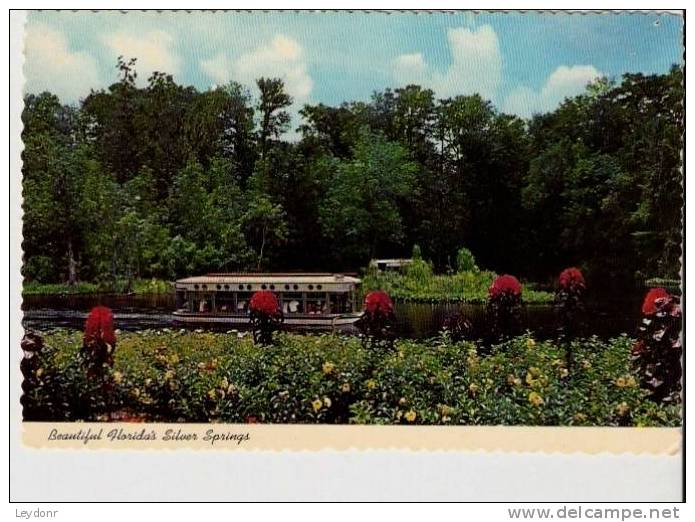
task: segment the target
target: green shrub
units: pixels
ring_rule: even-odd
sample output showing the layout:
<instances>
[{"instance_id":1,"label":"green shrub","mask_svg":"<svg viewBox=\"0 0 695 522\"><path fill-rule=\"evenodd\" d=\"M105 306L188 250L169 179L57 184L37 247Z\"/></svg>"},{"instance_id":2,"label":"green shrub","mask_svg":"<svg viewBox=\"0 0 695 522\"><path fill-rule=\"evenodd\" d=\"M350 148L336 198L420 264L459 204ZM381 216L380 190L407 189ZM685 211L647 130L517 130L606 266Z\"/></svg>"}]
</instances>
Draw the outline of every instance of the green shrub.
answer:
<instances>
[{"instance_id":1,"label":"green shrub","mask_svg":"<svg viewBox=\"0 0 695 522\"><path fill-rule=\"evenodd\" d=\"M476 272L480 270L476 264L475 259L472 253L469 249L463 247L458 250L456 259L456 263L458 272L467 272L471 271Z\"/></svg>"},{"instance_id":2,"label":"green shrub","mask_svg":"<svg viewBox=\"0 0 695 522\"><path fill-rule=\"evenodd\" d=\"M496 276L494 272L482 270L477 272L462 272L449 275L432 275L430 266L430 274L426 275L427 270L417 266L411 273L408 269L405 274L394 272L378 272L370 270L364 275L362 288L365 292L376 290L385 290L395 301L430 302L454 302L485 303L488 295L488 290ZM525 303L551 303L553 299L553 294L544 291L532 290L527 286L523 286L523 298Z\"/></svg>"},{"instance_id":3,"label":"green shrub","mask_svg":"<svg viewBox=\"0 0 695 522\"><path fill-rule=\"evenodd\" d=\"M246 422L251 419L269 423L316 423L528 425L677 426L680 422L680 407L657 404L646 399L630 369L629 356L632 340L624 336L608 341L592 338L573 341L576 368L569 374L564 361L564 349L551 342L534 341L528 334L493 348L489 356L481 356L475 343L451 341L447 335L426 341L398 340L392 349L363 345L359 338L330 335L279 334L273 347L256 346L248 335L179 331L122 332L111 376L113 387L106 398L91 386L77 362L81 333L60 329L46 334L39 385L32 390L34 404L51 404L52 420L104 420L106 407L111 409L111 418L137 417L155 421Z\"/></svg>"},{"instance_id":4,"label":"green shrub","mask_svg":"<svg viewBox=\"0 0 695 522\"><path fill-rule=\"evenodd\" d=\"M422 259L422 255L421 248L418 244L414 244L412 250L411 258L414 260Z\"/></svg>"},{"instance_id":5,"label":"green shrub","mask_svg":"<svg viewBox=\"0 0 695 522\"><path fill-rule=\"evenodd\" d=\"M405 276L412 281L417 283L424 284L433 277L433 269L431 263L420 258L418 259L413 259L405 268Z\"/></svg>"}]
</instances>

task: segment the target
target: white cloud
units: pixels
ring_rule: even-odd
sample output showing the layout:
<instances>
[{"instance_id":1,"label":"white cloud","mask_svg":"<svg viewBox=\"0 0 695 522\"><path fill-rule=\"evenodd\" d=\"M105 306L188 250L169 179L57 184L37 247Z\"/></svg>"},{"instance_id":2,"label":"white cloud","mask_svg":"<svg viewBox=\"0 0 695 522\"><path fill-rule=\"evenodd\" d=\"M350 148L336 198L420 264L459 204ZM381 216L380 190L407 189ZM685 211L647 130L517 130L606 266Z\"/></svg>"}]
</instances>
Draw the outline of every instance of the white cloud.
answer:
<instances>
[{"instance_id":1,"label":"white cloud","mask_svg":"<svg viewBox=\"0 0 695 522\"><path fill-rule=\"evenodd\" d=\"M206 74L220 85L233 80L245 85L254 86L257 78L264 77L278 77L283 79L286 90L295 100L295 104L300 104L308 100L313 88L313 81L308 72L301 45L295 40L279 33L271 41L261 45L255 49L236 58L232 58L225 54L219 54L208 60L202 62L201 67Z\"/></svg>"},{"instance_id":2,"label":"white cloud","mask_svg":"<svg viewBox=\"0 0 695 522\"><path fill-rule=\"evenodd\" d=\"M62 33L43 24L32 24L27 27L25 38L25 59L24 72L27 83L25 88L29 92L36 93L48 90L57 95L64 102L73 102L78 101L79 97L88 95L89 89L98 86L99 78L96 61L88 53L70 50L66 38Z\"/></svg>"},{"instance_id":3,"label":"white cloud","mask_svg":"<svg viewBox=\"0 0 695 522\"><path fill-rule=\"evenodd\" d=\"M449 29L447 35L448 44L452 62L445 71L437 70L427 63L421 53L399 55L391 64L394 79L401 84L414 83L433 88L438 96L446 97L460 95L468 95L478 93L487 98L494 98L500 85L502 73L502 57L497 36L491 25L483 25L477 29L462 27Z\"/></svg>"},{"instance_id":4,"label":"white cloud","mask_svg":"<svg viewBox=\"0 0 695 522\"><path fill-rule=\"evenodd\" d=\"M581 94L589 83L603 75L593 65L576 65L570 67L563 65L555 69L548 77L539 91L535 91L525 86L519 86L512 90L505 100L502 106L503 111L510 114L516 114L523 117L529 117L536 113L551 111L566 98Z\"/></svg>"},{"instance_id":5,"label":"white cloud","mask_svg":"<svg viewBox=\"0 0 695 522\"><path fill-rule=\"evenodd\" d=\"M137 34L123 31L103 36L103 41L114 57L122 56L127 60L131 58L137 58L135 69L138 74L138 85L145 85L149 76L156 71L177 75L180 71L181 59L173 50L174 38L166 32L161 30L152 30L142 34Z\"/></svg>"},{"instance_id":6,"label":"white cloud","mask_svg":"<svg viewBox=\"0 0 695 522\"><path fill-rule=\"evenodd\" d=\"M405 54L399 56L392 62L393 74L396 81L401 84L413 83L420 84L427 82L427 66L421 53Z\"/></svg>"}]
</instances>

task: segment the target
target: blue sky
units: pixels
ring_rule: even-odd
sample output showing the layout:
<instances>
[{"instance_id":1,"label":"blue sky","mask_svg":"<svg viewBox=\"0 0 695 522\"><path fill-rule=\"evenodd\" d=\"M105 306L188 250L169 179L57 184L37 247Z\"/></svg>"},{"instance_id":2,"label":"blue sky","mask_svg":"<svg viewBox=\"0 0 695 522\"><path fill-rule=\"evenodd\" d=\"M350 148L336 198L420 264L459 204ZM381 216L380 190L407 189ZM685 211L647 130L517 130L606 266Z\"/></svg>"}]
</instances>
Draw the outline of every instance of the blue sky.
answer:
<instances>
[{"instance_id":1,"label":"blue sky","mask_svg":"<svg viewBox=\"0 0 695 522\"><path fill-rule=\"evenodd\" d=\"M50 90L67 102L76 102L94 88L104 87L116 80L116 56L137 56L139 77L142 83L154 69L172 73L178 82L205 89L234 80L251 87L258 76L281 76L295 100L294 113L305 103L338 104L346 100L367 100L374 90L414 83L433 88L439 97L478 92L502 110L524 116L553 109L565 97L580 93L588 82L600 75L618 78L625 72L661 73L682 60L682 19L677 15L660 14L442 13L415 13L222 12L176 13L108 12L31 12L26 23L25 70L27 92Z\"/></svg>"}]
</instances>

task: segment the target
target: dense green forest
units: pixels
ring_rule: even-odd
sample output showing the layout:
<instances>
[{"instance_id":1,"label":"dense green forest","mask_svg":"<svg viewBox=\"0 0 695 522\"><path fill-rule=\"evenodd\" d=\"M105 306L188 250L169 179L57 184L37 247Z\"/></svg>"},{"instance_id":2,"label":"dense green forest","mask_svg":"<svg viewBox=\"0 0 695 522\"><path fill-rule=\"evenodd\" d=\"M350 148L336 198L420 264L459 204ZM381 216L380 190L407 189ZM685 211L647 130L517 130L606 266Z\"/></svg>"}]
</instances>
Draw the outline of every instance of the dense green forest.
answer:
<instances>
[{"instance_id":1,"label":"dense green forest","mask_svg":"<svg viewBox=\"0 0 695 522\"><path fill-rule=\"evenodd\" d=\"M374 93L369 101L348 101L337 107L320 104L303 106L296 130L290 127L289 109L293 101L279 79L259 78L257 93L235 82L206 91L177 84L170 75L155 72L141 89L136 82L136 60L118 60L119 81L104 90L93 91L77 105L64 105L53 93L27 94L23 116L24 277L30 282L103 281L153 277L169 278L212 271L259 270L359 270L372 257L408 256L416 243L439 272L455 266L458 248L469 247L481 267L544 282L568 265L581 266L596 281L630 283L645 277L678 277L681 238L683 73L676 65L665 75L627 74L619 80L597 80L581 95L564 101L555 111L524 120L501 112L478 95L438 99L431 90L414 85Z\"/></svg>"}]
</instances>

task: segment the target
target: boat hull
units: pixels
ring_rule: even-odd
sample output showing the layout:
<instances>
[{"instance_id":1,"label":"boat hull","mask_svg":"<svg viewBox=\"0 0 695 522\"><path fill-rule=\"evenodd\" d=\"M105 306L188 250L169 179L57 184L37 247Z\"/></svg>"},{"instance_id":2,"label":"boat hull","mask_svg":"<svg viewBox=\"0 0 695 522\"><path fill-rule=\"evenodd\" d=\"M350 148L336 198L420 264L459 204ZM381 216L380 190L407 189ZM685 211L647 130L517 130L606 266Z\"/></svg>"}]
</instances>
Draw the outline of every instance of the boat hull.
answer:
<instances>
[{"instance_id":1,"label":"boat hull","mask_svg":"<svg viewBox=\"0 0 695 522\"><path fill-rule=\"evenodd\" d=\"M344 327L353 325L362 317L362 313L351 313L353 314L285 316L283 324L289 326L329 329ZM246 315L223 315L201 314L177 311L172 314L175 322L184 324L205 325L249 325L249 317Z\"/></svg>"}]
</instances>

